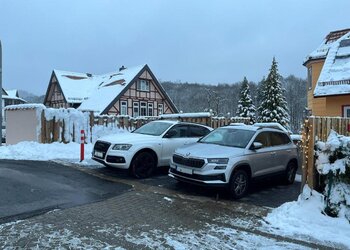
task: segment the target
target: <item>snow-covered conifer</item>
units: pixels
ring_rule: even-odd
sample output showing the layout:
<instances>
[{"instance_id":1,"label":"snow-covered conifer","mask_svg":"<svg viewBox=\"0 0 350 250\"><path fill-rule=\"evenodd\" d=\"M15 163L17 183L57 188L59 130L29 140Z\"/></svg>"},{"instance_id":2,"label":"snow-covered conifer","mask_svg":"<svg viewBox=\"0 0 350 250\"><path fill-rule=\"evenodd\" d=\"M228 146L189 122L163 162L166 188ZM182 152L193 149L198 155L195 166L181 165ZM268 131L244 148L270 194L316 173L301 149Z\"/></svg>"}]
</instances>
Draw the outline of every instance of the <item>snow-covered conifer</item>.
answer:
<instances>
[{"instance_id":1,"label":"snow-covered conifer","mask_svg":"<svg viewBox=\"0 0 350 250\"><path fill-rule=\"evenodd\" d=\"M238 102L238 106L236 114L240 117L246 117L250 118L250 124L256 123L255 122L255 117L256 109L253 103L252 99L250 95L250 91L248 81L245 76L241 87L240 94L240 98Z\"/></svg>"},{"instance_id":2,"label":"snow-covered conifer","mask_svg":"<svg viewBox=\"0 0 350 250\"><path fill-rule=\"evenodd\" d=\"M277 63L274 57L272 63L268 76L263 85L262 95L263 97L261 104L259 108L259 122L278 122L287 129L290 130L290 117L288 111L286 99L284 95L284 91L285 91L282 87L281 81L281 77L278 73Z\"/></svg>"}]
</instances>

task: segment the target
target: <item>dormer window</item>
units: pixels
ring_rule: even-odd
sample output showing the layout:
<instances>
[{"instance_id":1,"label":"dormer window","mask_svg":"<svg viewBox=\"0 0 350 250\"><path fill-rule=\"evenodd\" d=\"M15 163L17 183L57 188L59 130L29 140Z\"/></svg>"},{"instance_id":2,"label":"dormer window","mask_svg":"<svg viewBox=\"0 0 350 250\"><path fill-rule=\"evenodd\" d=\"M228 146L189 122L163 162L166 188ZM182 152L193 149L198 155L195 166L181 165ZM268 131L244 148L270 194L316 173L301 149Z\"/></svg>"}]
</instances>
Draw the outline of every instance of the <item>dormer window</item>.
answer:
<instances>
[{"instance_id":1,"label":"dormer window","mask_svg":"<svg viewBox=\"0 0 350 250\"><path fill-rule=\"evenodd\" d=\"M148 80L140 79L137 83L137 90L142 91L149 91L150 87L150 82Z\"/></svg>"}]
</instances>

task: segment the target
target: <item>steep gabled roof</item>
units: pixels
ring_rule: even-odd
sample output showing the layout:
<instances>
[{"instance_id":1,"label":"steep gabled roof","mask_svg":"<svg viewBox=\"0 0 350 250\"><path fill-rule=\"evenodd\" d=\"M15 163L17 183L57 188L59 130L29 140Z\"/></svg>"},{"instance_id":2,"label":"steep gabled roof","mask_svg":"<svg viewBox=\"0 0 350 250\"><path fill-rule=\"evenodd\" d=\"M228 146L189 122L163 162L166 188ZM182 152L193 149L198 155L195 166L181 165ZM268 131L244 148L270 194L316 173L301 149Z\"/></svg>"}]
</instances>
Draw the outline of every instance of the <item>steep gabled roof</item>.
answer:
<instances>
[{"instance_id":1,"label":"steep gabled roof","mask_svg":"<svg viewBox=\"0 0 350 250\"><path fill-rule=\"evenodd\" d=\"M14 89L12 90L7 90L5 91L6 95L3 95L3 99L5 99L18 100L24 103L28 102L23 99L19 97L18 90Z\"/></svg>"},{"instance_id":2,"label":"steep gabled roof","mask_svg":"<svg viewBox=\"0 0 350 250\"><path fill-rule=\"evenodd\" d=\"M131 84L142 72L146 65L142 65L138 66L124 69L118 72L115 72L101 76L101 82L93 89L93 93L85 100L82 103L79 107L80 110L87 110L94 111L99 113L103 113L112 102Z\"/></svg>"},{"instance_id":3,"label":"steep gabled roof","mask_svg":"<svg viewBox=\"0 0 350 250\"><path fill-rule=\"evenodd\" d=\"M8 95L6 91L2 88L2 95Z\"/></svg>"},{"instance_id":4,"label":"steep gabled roof","mask_svg":"<svg viewBox=\"0 0 350 250\"><path fill-rule=\"evenodd\" d=\"M314 96L317 97L324 96L337 95L350 94L350 29L348 32L337 40L332 42L330 47L325 61L314 91Z\"/></svg>"},{"instance_id":5,"label":"steep gabled roof","mask_svg":"<svg viewBox=\"0 0 350 250\"><path fill-rule=\"evenodd\" d=\"M305 66L307 63L308 62L312 60L325 59L327 56L328 52L330 48L333 44L335 42L340 38L349 32L350 32L350 29L342 29L344 30L339 30L330 32L324 39L322 43L318 46L318 48L310 53L305 59L303 65Z\"/></svg>"},{"instance_id":6,"label":"steep gabled roof","mask_svg":"<svg viewBox=\"0 0 350 250\"><path fill-rule=\"evenodd\" d=\"M14 98L19 97L18 90L14 89L12 90L6 90L8 96Z\"/></svg>"}]
</instances>

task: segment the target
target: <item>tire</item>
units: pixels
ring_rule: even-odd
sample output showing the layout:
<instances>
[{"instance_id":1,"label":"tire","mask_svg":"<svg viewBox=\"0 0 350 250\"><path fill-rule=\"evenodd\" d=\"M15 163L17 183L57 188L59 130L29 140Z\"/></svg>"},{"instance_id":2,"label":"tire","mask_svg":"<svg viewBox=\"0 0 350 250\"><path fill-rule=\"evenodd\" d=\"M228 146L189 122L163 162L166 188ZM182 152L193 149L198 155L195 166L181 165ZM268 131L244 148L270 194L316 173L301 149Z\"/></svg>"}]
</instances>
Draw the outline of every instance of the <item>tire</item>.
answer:
<instances>
[{"instance_id":1,"label":"tire","mask_svg":"<svg viewBox=\"0 0 350 250\"><path fill-rule=\"evenodd\" d=\"M292 184L294 183L297 170L298 167L297 166L294 162L289 162L287 166L284 179L284 183L288 185Z\"/></svg>"},{"instance_id":2,"label":"tire","mask_svg":"<svg viewBox=\"0 0 350 250\"><path fill-rule=\"evenodd\" d=\"M236 170L232 175L230 181L229 190L233 199L239 199L243 197L247 194L249 187L250 181L249 176L247 172L243 170Z\"/></svg>"},{"instance_id":3,"label":"tire","mask_svg":"<svg viewBox=\"0 0 350 250\"><path fill-rule=\"evenodd\" d=\"M146 178L150 177L153 173L156 167L157 163L156 164L156 159L153 153L146 151L142 152L141 152L134 156L134 157L130 166L130 169L133 176L140 179Z\"/></svg>"}]
</instances>

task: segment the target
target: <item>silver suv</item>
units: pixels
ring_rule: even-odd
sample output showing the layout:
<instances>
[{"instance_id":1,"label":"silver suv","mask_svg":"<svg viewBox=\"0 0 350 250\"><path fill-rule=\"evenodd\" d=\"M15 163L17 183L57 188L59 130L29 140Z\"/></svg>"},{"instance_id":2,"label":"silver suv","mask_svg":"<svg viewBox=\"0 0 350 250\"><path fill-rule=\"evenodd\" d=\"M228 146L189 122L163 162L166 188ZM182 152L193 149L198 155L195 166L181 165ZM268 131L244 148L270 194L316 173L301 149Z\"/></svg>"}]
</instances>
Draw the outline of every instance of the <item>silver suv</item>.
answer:
<instances>
[{"instance_id":1,"label":"silver suv","mask_svg":"<svg viewBox=\"0 0 350 250\"><path fill-rule=\"evenodd\" d=\"M297 147L293 144L289 135L285 132L277 129L247 125L245 126L229 126L218 128L207 135L194 144L179 148L174 153L170 163L169 176L181 181L214 186L225 186L229 188L233 198L237 199L242 197L247 193L251 179L266 176L280 174L287 184L293 184L298 166L298 156Z\"/></svg>"}]
</instances>

